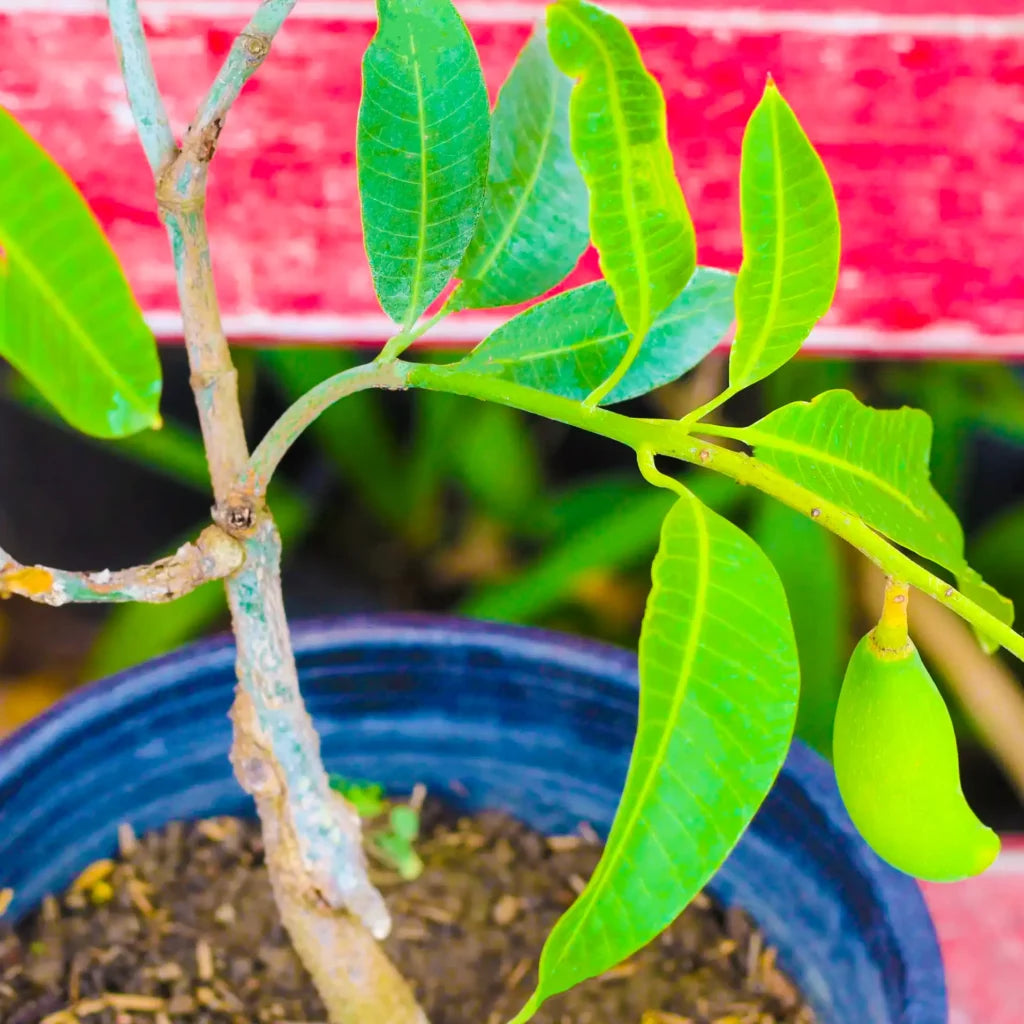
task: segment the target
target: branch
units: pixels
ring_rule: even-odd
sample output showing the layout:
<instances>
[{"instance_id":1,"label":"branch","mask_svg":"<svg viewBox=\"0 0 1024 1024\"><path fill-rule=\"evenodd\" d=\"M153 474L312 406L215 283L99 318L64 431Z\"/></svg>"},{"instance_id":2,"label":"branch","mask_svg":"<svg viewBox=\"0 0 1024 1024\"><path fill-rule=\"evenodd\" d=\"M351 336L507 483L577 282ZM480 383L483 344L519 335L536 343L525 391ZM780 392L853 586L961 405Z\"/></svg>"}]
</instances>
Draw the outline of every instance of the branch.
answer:
<instances>
[{"instance_id":1,"label":"branch","mask_svg":"<svg viewBox=\"0 0 1024 1024\"><path fill-rule=\"evenodd\" d=\"M171 242L191 375L217 506L227 506L232 482L248 461L248 452L237 394L237 378L222 326L212 275L204 210L207 165L212 158L221 121L217 121L212 139L199 137L190 127L180 153L175 146L169 163L166 157L167 147L173 143L135 0L108 0L108 9L116 45L122 57L125 85L136 126L157 182L157 199ZM207 137L211 122L204 120L202 107L196 119L205 123ZM231 529L234 518L222 509L227 527ZM224 65L232 63L237 41Z\"/></svg>"},{"instance_id":2,"label":"branch","mask_svg":"<svg viewBox=\"0 0 1024 1024\"><path fill-rule=\"evenodd\" d=\"M296 4L296 0L263 0L256 12L234 41L215 79L202 102L190 128L191 133L203 134L212 125L223 122L246 82L256 71L268 55L273 39Z\"/></svg>"},{"instance_id":3,"label":"branch","mask_svg":"<svg viewBox=\"0 0 1024 1024\"><path fill-rule=\"evenodd\" d=\"M274 37L295 5L296 0L263 0L256 12L233 42L223 63L194 117L183 141L181 158L160 177L158 195L162 209L172 206L180 207L191 202L201 204L205 199L207 171L229 111L244 86L268 56Z\"/></svg>"},{"instance_id":4,"label":"branch","mask_svg":"<svg viewBox=\"0 0 1024 1024\"><path fill-rule=\"evenodd\" d=\"M721 473L741 484L749 484L804 514L852 545L887 573L911 584L980 629L1024 662L1024 638L1013 629L904 554L859 519L794 482L756 458L696 439L676 421L634 419L599 408L589 409L574 401L491 376L468 373L452 366L411 365L404 376L408 385L484 399L533 413L619 441L639 452L643 448Z\"/></svg>"},{"instance_id":5,"label":"branch","mask_svg":"<svg viewBox=\"0 0 1024 1024\"><path fill-rule=\"evenodd\" d=\"M405 380L410 364L394 361L386 363L372 362L343 371L326 379L303 395L286 410L268 431L252 455L246 472L237 482L237 491L255 500L262 499L281 460L305 429L336 402L351 394L372 388L400 390L407 386Z\"/></svg>"},{"instance_id":6,"label":"branch","mask_svg":"<svg viewBox=\"0 0 1024 1024\"><path fill-rule=\"evenodd\" d=\"M268 870L282 917L294 945L315 982L334 1024L428 1024L411 991L374 939L386 936L391 921L384 901L367 877L359 815L331 788L320 759L318 735L302 701L279 585L280 540L269 517L260 520L247 544L247 561L229 592L238 646L239 687L232 713L236 733L231 757L240 783L255 799L265 839Z\"/></svg>"},{"instance_id":7,"label":"branch","mask_svg":"<svg viewBox=\"0 0 1024 1024\"><path fill-rule=\"evenodd\" d=\"M242 566L245 551L240 543L217 526L211 525L202 532L195 542L184 545L173 555L151 564L118 571L72 572L35 565L21 565L0 548L0 598L20 596L56 607L72 603L127 602L158 603L170 602L184 596L203 584L227 577Z\"/></svg>"},{"instance_id":8,"label":"branch","mask_svg":"<svg viewBox=\"0 0 1024 1024\"><path fill-rule=\"evenodd\" d=\"M143 148L154 175L158 175L177 157L178 149L169 121L164 102L157 85L136 0L108 0L107 7L112 33L128 96L129 103Z\"/></svg>"}]
</instances>

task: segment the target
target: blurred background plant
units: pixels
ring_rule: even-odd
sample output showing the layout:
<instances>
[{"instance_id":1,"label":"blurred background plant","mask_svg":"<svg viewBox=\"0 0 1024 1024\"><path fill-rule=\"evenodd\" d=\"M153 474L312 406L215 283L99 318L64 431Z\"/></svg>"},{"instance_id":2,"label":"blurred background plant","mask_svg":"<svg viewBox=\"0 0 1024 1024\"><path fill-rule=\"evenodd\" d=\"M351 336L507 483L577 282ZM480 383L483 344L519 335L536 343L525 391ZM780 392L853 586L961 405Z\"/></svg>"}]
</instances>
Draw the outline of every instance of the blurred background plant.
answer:
<instances>
[{"instance_id":1,"label":"blurred background plant","mask_svg":"<svg viewBox=\"0 0 1024 1024\"><path fill-rule=\"evenodd\" d=\"M443 611L561 629L633 646L649 584L647 571L671 495L644 485L624 448L507 410L441 394L365 392L332 406L292 454L270 497L286 542L285 584L292 617L381 610ZM166 347L165 429L101 446L66 430L17 376L1 378L0 528L17 556L81 569L153 559L197 534L208 519L208 480L181 352ZM839 361L804 357L726 408L723 416L743 424L769 409L842 386L876 407L912 405L927 409L935 422L932 478L966 525L968 557L985 578L1024 609L1024 396L1019 373L999 363ZM721 478L688 473L685 479L711 507L748 527L775 563L786 587L798 637L804 677L797 734L828 755L833 709L849 651L873 619L879 582L863 560L803 517ZM222 589L213 583L168 606L42 609L23 601L0 606L0 734L11 730L76 685L136 664L226 627ZM922 597L913 606L916 642L945 686L958 715L967 795L996 827L1024 829L1024 691L1008 660L982 656L964 625ZM310 385L365 358L364 354L335 348L240 347L237 351L246 415L256 437L290 401ZM681 381L635 403L637 409L680 415L716 391L725 363L715 356Z\"/></svg>"}]
</instances>

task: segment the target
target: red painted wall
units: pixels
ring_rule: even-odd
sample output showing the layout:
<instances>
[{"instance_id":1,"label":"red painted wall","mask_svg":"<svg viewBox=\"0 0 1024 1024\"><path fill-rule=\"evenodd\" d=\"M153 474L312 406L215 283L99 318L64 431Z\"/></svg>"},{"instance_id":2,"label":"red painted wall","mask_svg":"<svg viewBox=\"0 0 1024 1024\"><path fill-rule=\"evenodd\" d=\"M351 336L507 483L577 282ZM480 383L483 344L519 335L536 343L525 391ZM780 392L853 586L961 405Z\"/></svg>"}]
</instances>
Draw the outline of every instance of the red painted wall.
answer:
<instances>
[{"instance_id":1,"label":"red painted wall","mask_svg":"<svg viewBox=\"0 0 1024 1024\"><path fill-rule=\"evenodd\" d=\"M754 10L716 2L688 9L674 0L648 0L617 5L633 23L648 64L665 89L677 168L697 223L702 261L734 269L739 262L736 174L742 128L771 71L816 143L835 181L844 228L844 260L836 308L812 341L816 348L848 352L1024 354L1024 45L1024 6L1007 0L860 0L846 13L821 0L795 11L782 0L768 0ZM235 334L376 341L388 331L373 296L361 246L353 153L360 56L373 30L368 2L303 0L277 40L271 60L247 88L223 135L209 189L214 258L229 328ZM154 211L151 183L131 125L105 21L86 0L0 0L0 98L64 164L86 193L122 256L140 299L160 333L176 332L175 301L166 243ZM157 69L176 127L182 128L249 7L235 0L142 0ZM495 91L542 3L480 0L464 4L490 85ZM440 340L471 340L495 319L477 315L440 328ZM591 253L574 280L589 279L597 270Z\"/></svg>"}]
</instances>

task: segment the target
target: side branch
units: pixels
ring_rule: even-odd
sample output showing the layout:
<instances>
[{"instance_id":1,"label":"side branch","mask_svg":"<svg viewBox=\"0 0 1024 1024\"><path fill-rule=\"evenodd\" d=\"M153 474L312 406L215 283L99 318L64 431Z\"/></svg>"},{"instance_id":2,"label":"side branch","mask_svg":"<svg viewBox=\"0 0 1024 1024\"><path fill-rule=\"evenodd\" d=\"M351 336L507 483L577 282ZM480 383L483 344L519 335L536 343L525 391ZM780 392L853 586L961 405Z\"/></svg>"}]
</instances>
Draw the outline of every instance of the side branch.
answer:
<instances>
[{"instance_id":1,"label":"side branch","mask_svg":"<svg viewBox=\"0 0 1024 1024\"><path fill-rule=\"evenodd\" d=\"M351 394L372 388L399 390L406 388L406 377L411 365L398 361L386 363L373 362L351 368L326 379L306 393L284 412L269 430L252 455L245 476L237 482L237 493L255 501L263 499L274 473L283 457L307 427L336 402Z\"/></svg>"},{"instance_id":2,"label":"side branch","mask_svg":"<svg viewBox=\"0 0 1024 1024\"><path fill-rule=\"evenodd\" d=\"M204 530L194 543L185 544L173 555L150 564L117 571L73 572L35 565L26 566L17 562L0 548L0 598L18 596L53 606L75 603L128 602L159 603L169 602L184 596L204 583L225 578L240 568L244 559L244 550L241 544L217 526L213 525Z\"/></svg>"},{"instance_id":3,"label":"side branch","mask_svg":"<svg viewBox=\"0 0 1024 1024\"><path fill-rule=\"evenodd\" d=\"M297 0L263 0L256 12L234 41L224 62L199 108L190 130L201 134L212 124L223 121L244 85L268 55L272 41L295 5Z\"/></svg>"},{"instance_id":4,"label":"side branch","mask_svg":"<svg viewBox=\"0 0 1024 1024\"><path fill-rule=\"evenodd\" d=\"M208 170L227 116L245 84L268 56L274 37L295 5L296 0L263 0L256 12L232 43L226 58L195 114L183 141L181 155L159 178L158 196L162 210L182 212L194 205L200 206L204 203Z\"/></svg>"},{"instance_id":5,"label":"side branch","mask_svg":"<svg viewBox=\"0 0 1024 1024\"><path fill-rule=\"evenodd\" d=\"M177 158L178 150L164 102L157 85L136 0L107 0L108 14L115 46L125 83L130 107L147 160L154 175L158 175Z\"/></svg>"}]
</instances>

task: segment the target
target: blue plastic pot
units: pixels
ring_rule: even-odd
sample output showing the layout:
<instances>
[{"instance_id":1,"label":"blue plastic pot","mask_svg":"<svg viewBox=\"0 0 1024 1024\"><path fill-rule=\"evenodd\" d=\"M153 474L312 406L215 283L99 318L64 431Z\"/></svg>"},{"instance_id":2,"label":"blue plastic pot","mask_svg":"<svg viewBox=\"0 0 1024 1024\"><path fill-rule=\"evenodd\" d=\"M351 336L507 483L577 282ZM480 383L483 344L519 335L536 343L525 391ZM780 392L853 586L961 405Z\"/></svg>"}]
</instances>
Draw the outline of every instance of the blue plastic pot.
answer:
<instances>
[{"instance_id":1,"label":"blue plastic pot","mask_svg":"<svg viewBox=\"0 0 1024 1024\"><path fill-rule=\"evenodd\" d=\"M541 830L566 833L583 820L608 829L626 770L635 721L636 671L634 655L603 645L532 630L429 618L387 617L314 622L297 626L294 637L305 696L321 732L326 763L332 770L406 789L419 780L442 792L455 782L468 808L504 807ZM227 714L233 690L233 645L225 640L192 647L80 691L0 746L0 886L15 889L14 915L29 911L46 893L62 890L84 866L114 850L118 822L129 821L141 832L175 819L248 811L249 803L231 775L227 757L231 734ZM943 971L932 923L915 882L880 863L851 829L826 764L798 743L762 811L710 887L722 901L744 905L778 949L780 962L805 992L823 1024L941 1024L947 1020Z\"/></svg>"}]
</instances>

